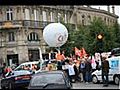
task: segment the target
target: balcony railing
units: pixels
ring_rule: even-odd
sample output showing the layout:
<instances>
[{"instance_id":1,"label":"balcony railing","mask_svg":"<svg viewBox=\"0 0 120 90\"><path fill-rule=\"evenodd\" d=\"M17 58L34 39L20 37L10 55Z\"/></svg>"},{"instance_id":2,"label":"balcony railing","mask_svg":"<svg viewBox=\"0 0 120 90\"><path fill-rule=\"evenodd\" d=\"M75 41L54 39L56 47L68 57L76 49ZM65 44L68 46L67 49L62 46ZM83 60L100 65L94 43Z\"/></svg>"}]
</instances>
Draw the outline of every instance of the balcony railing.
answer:
<instances>
[{"instance_id":1,"label":"balcony railing","mask_svg":"<svg viewBox=\"0 0 120 90\"><path fill-rule=\"evenodd\" d=\"M0 24L0 29L1 29L4 28L2 29L7 28L11 28L22 27L22 21L1 21Z\"/></svg>"},{"instance_id":2,"label":"balcony railing","mask_svg":"<svg viewBox=\"0 0 120 90\"><path fill-rule=\"evenodd\" d=\"M42 21L38 21L28 20L24 20L23 23L24 28L25 27L38 28L43 28L47 25L51 23L52 23L54 22Z\"/></svg>"},{"instance_id":3,"label":"balcony railing","mask_svg":"<svg viewBox=\"0 0 120 90\"><path fill-rule=\"evenodd\" d=\"M0 24L0 29L11 28L16 28L23 27L36 28L43 28L47 25L51 23L54 23L52 22L45 21L41 21L27 20L14 20L10 21L1 21ZM69 22L70 27L75 28L75 24L70 24ZM68 24L68 23L67 22L67 24Z\"/></svg>"}]
</instances>

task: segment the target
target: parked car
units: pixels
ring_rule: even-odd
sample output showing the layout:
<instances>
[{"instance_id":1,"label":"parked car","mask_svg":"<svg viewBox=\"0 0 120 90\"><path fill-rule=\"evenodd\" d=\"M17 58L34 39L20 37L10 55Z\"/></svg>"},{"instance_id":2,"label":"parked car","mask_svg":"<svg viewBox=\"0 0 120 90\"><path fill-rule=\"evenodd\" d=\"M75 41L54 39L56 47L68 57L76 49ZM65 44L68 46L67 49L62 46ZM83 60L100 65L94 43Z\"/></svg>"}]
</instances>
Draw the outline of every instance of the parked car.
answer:
<instances>
[{"instance_id":1,"label":"parked car","mask_svg":"<svg viewBox=\"0 0 120 90\"><path fill-rule=\"evenodd\" d=\"M71 89L72 88L72 84L69 79L66 73L62 71L58 70L53 70L55 71L45 71L39 72L33 75L28 87L28 89Z\"/></svg>"},{"instance_id":2,"label":"parked car","mask_svg":"<svg viewBox=\"0 0 120 90\"><path fill-rule=\"evenodd\" d=\"M34 71L35 72L40 69L40 65L41 65L43 64L39 61L34 61L30 62L26 62L21 64L13 70L15 71L22 70L30 70L31 71L33 67L33 65L37 67L36 68Z\"/></svg>"},{"instance_id":3,"label":"parked car","mask_svg":"<svg viewBox=\"0 0 120 90\"><path fill-rule=\"evenodd\" d=\"M109 81L114 81L115 84L119 85L120 81L120 56L115 56L108 58L108 59L110 67L109 72ZM100 69L101 70L97 70L92 73L92 82L95 83L102 82L102 70Z\"/></svg>"},{"instance_id":4,"label":"parked car","mask_svg":"<svg viewBox=\"0 0 120 90\"><path fill-rule=\"evenodd\" d=\"M120 48L115 48L111 50L111 55L118 56L120 56Z\"/></svg>"},{"instance_id":5,"label":"parked car","mask_svg":"<svg viewBox=\"0 0 120 90\"><path fill-rule=\"evenodd\" d=\"M2 67L0 67L0 78L2 78Z\"/></svg>"},{"instance_id":6,"label":"parked car","mask_svg":"<svg viewBox=\"0 0 120 90\"><path fill-rule=\"evenodd\" d=\"M6 74L6 77L1 79L1 88L4 89L14 89L19 87L23 87L21 88L25 87L24 88L27 87L29 84L32 74L32 73L26 70L22 70L18 71L13 71Z\"/></svg>"}]
</instances>

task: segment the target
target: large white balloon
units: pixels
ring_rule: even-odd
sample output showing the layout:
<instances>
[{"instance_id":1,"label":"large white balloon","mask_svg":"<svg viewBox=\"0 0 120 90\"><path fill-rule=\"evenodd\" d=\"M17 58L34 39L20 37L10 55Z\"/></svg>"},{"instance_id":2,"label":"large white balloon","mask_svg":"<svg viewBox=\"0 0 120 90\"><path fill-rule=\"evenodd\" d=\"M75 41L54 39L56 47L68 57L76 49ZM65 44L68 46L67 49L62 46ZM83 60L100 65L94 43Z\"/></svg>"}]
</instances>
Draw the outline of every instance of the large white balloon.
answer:
<instances>
[{"instance_id":1,"label":"large white balloon","mask_svg":"<svg viewBox=\"0 0 120 90\"><path fill-rule=\"evenodd\" d=\"M59 47L66 43L66 42L68 38L68 30L67 29L63 24L59 23L52 23L48 25L44 28L43 33L43 37L46 43L51 47Z\"/></svg>"}]
</instances>

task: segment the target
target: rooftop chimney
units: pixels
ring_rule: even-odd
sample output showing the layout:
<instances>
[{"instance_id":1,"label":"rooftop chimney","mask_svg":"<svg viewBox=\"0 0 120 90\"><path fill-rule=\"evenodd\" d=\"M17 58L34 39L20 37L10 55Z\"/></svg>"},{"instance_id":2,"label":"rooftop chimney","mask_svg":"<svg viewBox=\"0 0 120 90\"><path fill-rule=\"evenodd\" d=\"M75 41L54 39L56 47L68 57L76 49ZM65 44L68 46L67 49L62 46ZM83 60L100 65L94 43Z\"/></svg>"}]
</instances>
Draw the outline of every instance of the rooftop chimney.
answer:
<instances>
[{"instance_id":1,"label":"rooftop chimney","mask_svg":"<svg viewBox=\"0 0 120 90\"><path fill-rule=\"evenodd\" d=\"M112 7L112 13L115 14L115 8L113 4Z\"/></svg>"},{"instance_id":2,"label":"rooftop chimney","mask_svg":"<svg viewBox=\"0 0 120 90\"><path fill-rule=\"evenodd\" d=\"M109 13L110 11L110 6L108 4L107 9Z\"/></svg>"}]
</instances>

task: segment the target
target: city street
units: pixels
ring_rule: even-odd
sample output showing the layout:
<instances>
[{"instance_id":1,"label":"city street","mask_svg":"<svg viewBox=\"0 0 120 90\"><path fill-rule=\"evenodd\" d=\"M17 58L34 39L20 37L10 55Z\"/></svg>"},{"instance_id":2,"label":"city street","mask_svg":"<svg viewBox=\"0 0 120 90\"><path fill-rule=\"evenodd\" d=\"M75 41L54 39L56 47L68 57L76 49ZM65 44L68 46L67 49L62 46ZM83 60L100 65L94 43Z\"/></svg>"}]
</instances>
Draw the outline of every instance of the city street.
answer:
<instances>
[{"instance_id":1,"label":"city street","mask_svg":"<svg viewBox=\"0 0 120 90\"><path fill-rule=\"evenodd\" d=\"M112 84L114 83L109 84L109 86L107 87L103 87L103 84L95 84L91 83L87 84L86 83L82 83L76 82L78 83L73 83L73 89L120 89L120 86L116 85Z\"/></svg>"}]
</instances>

